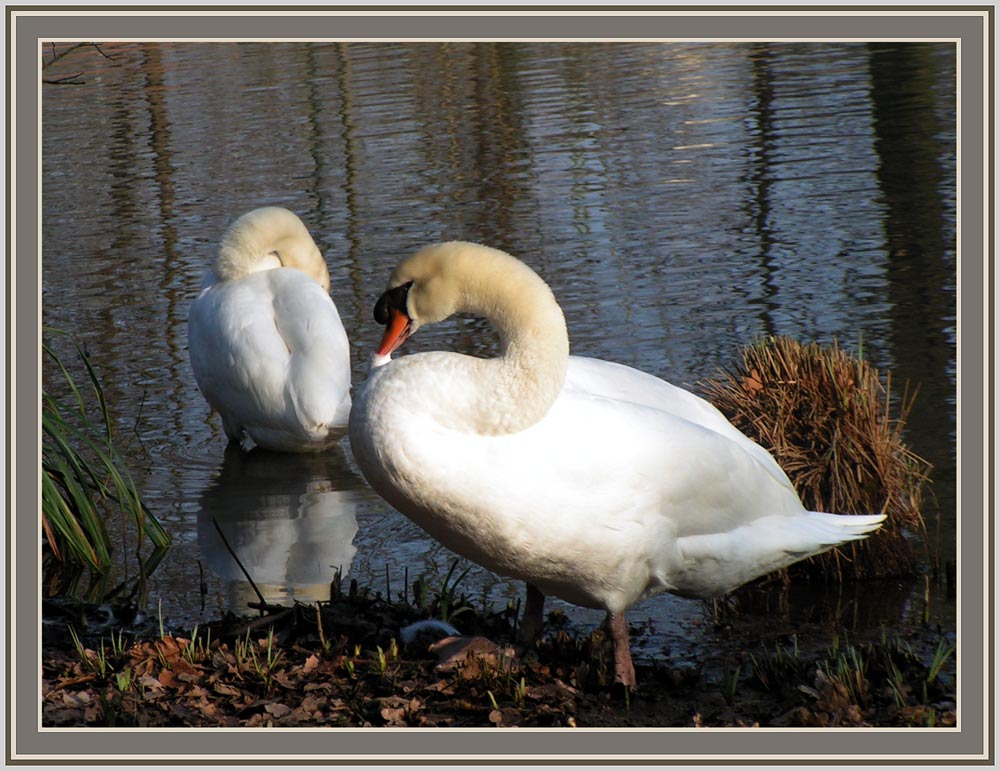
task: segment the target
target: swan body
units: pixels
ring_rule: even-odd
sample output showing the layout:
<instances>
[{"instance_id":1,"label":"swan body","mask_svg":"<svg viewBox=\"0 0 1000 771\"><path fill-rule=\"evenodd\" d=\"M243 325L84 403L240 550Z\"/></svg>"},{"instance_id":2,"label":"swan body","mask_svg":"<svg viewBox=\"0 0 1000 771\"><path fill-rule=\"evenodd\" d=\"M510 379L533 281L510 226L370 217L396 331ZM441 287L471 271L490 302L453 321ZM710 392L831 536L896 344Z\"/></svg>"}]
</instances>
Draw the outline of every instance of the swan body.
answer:
<instances>
[{"instance_id":1,"label":"swan body","mask_svg":"<svg viewBox=\"0 0 1000 771\"><path fill-rule=\"evenodd\" d=\"M197 385L213 409L220 414L225 432L231 441L240 442L245 435L266 449L295 452L325 450L345 433L350 407L350 365L348 339L335 305L328 294L330 283L326 263L301 220L291 212L278 207L266 207L246 213L230 226L223 238L214 268L206 276L199 294L190 309L188 330L190 358Z\"/></svg>"},{"instance_id":2,"label":"swan body","mask_svg":"<svg viewBox=\"0 0 1000 771\"><path fill-rule=\"evenodd\" d=\"M374 367L350 414L350 443L363 475L380 495L450 549L496 572L528 582L532 629L539 627L544 594L608 611L616 647L616 678L635 687L623 611L639 600L664 591L703 599L723 594L752 579L878 529L882 516L843 516L805 511L790 481L771 455L730 424L713 406L693 394L633 368L569 354L564 317L546 284L529 268L504 252L456 241L429 247L399 264L375 312L388 327L377 354L382 362L417 328L460 311L486 315L500 334L502 354L491 360L444 352L418 353Z\"/></svg>"}]
</instances>

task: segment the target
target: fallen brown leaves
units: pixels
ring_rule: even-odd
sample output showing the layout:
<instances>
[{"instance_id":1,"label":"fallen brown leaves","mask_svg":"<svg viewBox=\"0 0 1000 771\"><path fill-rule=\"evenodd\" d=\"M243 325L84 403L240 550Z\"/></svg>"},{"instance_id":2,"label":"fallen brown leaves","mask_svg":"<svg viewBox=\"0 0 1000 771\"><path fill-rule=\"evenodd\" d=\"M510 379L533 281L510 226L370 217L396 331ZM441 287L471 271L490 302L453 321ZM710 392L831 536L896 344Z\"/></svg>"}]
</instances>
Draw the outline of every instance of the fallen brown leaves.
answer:
<instances>
[{"instance_id":1,"label":"fallen brown leaves","mask_svg":"<svg viewBox=\"0 0 1000 771\"><path fill-rule=\"evenodd\" d=\"M609 726L735 726L952 725L956 722L953 692L936 680L928 691L927 668L906 648L858 647L868 661L865 678L848 671L827 675L833 665L818 659L789 659L789 653L769 665L767 678L752 676L748 662L731 695L724 697L720 675L709 668L639 666L639 691L626 700L608 684L610 644L600 630L580 639L563 630L549 636L538 649L525 654L495 640L509 639L513 629L498 622L490 634L484 620L471 620L466 634L403 650L392 635L414 616L411 607L354 597L323 603L321 614L311 605L255 619L229 619L191 638L172 635L131 639L110 648L102 637L70 646L48 625L43 651L42 716L44 726L352 727ZM879 664L890 653L900 670L891 689ZM857 696L844 683L860 689Z\"/></svg>"},{"instance_id":2,"label":"fallen brown leaves","mask_svg":"<svg viewBox=\"0 0 1000 771\"><path fill-rule=\"evenodd\" d=\"M535 654L520 656L511 645L494 643L490 637L509 637L513 629L505 617L472 622L492 636L481 634L449 637L432 644L401 651L393 635L418 612L406 605L394 605L353 593L321 605L284 610L270 615L270 626L261 619L233 619L191 639L174 635L134 640L111 651L103 638L76 649L53 631L43 653L43 724L50 726L104 725L109 726L481 726L498 725L575 726L583 713L613 716L618 706L608 699L594 675L605 668L591 660L606 655L560 633L548 649L548 661ZM586 691L568 682L598 685Z\"/></svg>"}]
</instances>

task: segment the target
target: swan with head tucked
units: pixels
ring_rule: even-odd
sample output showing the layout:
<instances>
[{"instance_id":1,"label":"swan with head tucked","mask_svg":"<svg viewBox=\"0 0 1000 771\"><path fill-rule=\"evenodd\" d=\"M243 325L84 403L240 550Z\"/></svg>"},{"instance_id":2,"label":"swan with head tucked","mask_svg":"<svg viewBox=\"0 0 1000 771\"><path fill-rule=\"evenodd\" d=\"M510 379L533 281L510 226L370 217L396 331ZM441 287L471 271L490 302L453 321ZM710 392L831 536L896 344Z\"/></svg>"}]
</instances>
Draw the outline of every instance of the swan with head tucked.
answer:
<instances>
[{"instance_id":1,"label":"swan with head tucked","mask_svg":"<svg viewBox=\"0 0 1000 771\"><path fill-rule=\"evenodd\" d=\"M248 212L231 224L222 239L214 267L206 276L201 289L190 309L188 331L190 360L199 389L222 420L225 432L231 441L240 442L245 435L264 448L291 452L316 451L328 448L345 434L350 407L350 361L347 335L329 293L330 281L326 263L304 224L294 213L279 207L265 207Z\"/></svg>"},{"instance_id":2,"label":"swan with head tucked","mask_svg":"<svg viewBox=\"0 0 1000 771\"><path fill-rule=\"evenodd\" d=\"M352 449L365 478L381 496L451 550L499 574L524 580L529 587L521 638L525 641L541 629L543 597L553 595L582 606L605 609L614 646L616 682L635 688L625 615L627 607L661 591L698 599L721 595L757 577L878 529L883 515L845 516L806 511L785 473L768 452L741 433L705 400L634 368L570 354L564 316L547 284L525 264L502 251L461 241L426 247L397 265L375 308L376 321L387 325L367 382L352 409L349 432ZM461 312L486 316L500 336L500 356L486 359L448 352L418 353L390 361L391 354L419 328Z\"/></svg>"}]
</instances>

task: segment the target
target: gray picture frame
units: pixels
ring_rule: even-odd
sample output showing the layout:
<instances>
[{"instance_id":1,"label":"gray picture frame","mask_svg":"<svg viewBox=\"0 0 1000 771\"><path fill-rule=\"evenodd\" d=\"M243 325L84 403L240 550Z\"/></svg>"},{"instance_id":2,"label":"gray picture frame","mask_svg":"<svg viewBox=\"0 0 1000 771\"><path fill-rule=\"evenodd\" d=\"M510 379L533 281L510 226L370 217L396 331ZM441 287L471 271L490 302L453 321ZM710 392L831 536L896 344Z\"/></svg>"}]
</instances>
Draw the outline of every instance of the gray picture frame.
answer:
<instances>
[{"instance_id":1,"label":"gray picture frame","mask_svg":"<svg viewBox=\"0 0 1000 771\"><path fill-rule=\"evenodd\" d=\"M7 7L7 447L6 615L7 755L8 764L343 764L729 764L985 764L993 759L993 425L993 411L992 120L993 7L818 6L805 8L756 6L477 7L474 13L457 7L369 6L143 6L142 14L123 6ZM921 40L952 41L958 47L960 100L959 213L959 523L959 727L952 729L517 729L517 734L495 729L63 729L41 728L38 517L40 278L40 110L39 43L48 40L238 40L251 39L498 40L780 40L813 41Z\"/></svg>"}]
</instances>

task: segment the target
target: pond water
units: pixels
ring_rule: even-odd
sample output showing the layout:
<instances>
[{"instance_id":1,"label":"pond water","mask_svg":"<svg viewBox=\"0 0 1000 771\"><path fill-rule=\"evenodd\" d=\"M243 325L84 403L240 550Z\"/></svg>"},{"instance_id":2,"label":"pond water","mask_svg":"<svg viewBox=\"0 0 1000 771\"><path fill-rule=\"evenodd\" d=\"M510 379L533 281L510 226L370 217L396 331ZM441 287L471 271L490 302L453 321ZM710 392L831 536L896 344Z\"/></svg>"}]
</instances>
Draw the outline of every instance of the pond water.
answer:
<instances>
[{"instance_id":1,"label":"pond water","mask_svg":"<svg viewBox=\"0 0 1000 771\"><path fill-rule=\"evenodd\" d=\"M381 335L370 312L396 260L428 242L453 238L484 242L521 256L549 282L566 313L573 352L618 361L689 387L735 361L740 348L763 333L859 346L876 366L921 386L908 426L907 441L935 466L928 519L940 559L954 562L956 337L955 174L955 47L935 44L424 44L193 43L108 45L74 52L44 75L79 74L77 85L46 85L43 94L43 320L82 339L105 384L120 440L146 500L175 540L148 584L148 609L181 628L231 609L242 612L252 593L219 537L220 529L271 600L325 599L333 572L394 593L424 570L439 581L453 558L366 488L347 449L312 457L233 452L195 385L187 357L186 316L224 227L241 213L265 203L286 206L301 215L328 261L334 299L350 336L355 388L364 382L370 353ZM823 596L812 588L795 594L803 617L824 602L857 606L871 623L894 624L913 617L925 587L897 581ZM635 645L650 653L699 645L705 609L699 604L663 596L642 603L630 617L651 622ZM420 332L407 351L445 349L491 355L495 343L481 320L457 319ZM466 579L469 592L501 603L522 589L474 568ZM932 609L939 623L954 630L954 600L945 592ZM601 615L564 606L574 623L593 623Z\"/></svg>"}]
</instances>

